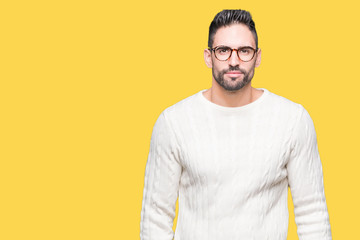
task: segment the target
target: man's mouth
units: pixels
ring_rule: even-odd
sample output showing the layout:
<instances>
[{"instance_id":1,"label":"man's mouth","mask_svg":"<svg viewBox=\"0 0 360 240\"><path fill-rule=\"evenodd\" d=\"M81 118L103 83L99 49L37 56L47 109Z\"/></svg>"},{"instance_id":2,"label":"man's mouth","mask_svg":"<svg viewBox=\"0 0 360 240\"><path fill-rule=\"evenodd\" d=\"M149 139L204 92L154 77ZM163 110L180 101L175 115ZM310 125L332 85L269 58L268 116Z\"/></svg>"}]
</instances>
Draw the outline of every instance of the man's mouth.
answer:
<instances>
[{"instance_id":1,"label":"man's mouth","mask_svg":"<svg viewBox=\"0 0 360 240\"><path fill-rule=\"evenodd\" d=\"M230 71L225 74L231 77L237 77L243 74L242 72L238 71Z\"/></svg>"}]
</instances>

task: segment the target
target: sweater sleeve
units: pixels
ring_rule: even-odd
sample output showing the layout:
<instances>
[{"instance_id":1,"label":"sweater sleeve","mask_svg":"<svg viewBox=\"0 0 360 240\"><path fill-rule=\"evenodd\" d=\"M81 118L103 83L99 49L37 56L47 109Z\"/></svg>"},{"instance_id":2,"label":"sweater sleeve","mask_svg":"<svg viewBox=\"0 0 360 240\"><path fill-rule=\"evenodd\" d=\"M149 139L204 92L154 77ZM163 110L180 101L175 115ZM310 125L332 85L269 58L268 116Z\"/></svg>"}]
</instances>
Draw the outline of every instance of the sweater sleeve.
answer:
<instances>
[{"instance_id":1,"label":"sweater sleeve","mask_svg":"<svg viewBox=\"0 0 360 240\"><path fill-rule=\"evenodd\" d=\"M303 106L299 104L300 109L300 113L292 133L290 158L287 164L288 180L294 206L295 221L297 226L297 232L300 240L330 240L332 239L328 213L324 190L322 166L318 150L316 133L313 122L309 114Z\"/></svg>"},{"instance_id":2,"label":"sweater sleeve","mask_svg":"<svg viewBox=\"0 0 360 240\"><path fill-rule=\"evenodd\" d=\"M167 120L163 111L158 118L153 128L150 144L150 148L146 165L141 215L140 230L140 240L172 240L174 236L174 231L172 230L176 207L176 202L178 195L179 185L182 168L180 164L180 154L179 145L177 144L176 137Z\"/></svg>"}]
</instances>

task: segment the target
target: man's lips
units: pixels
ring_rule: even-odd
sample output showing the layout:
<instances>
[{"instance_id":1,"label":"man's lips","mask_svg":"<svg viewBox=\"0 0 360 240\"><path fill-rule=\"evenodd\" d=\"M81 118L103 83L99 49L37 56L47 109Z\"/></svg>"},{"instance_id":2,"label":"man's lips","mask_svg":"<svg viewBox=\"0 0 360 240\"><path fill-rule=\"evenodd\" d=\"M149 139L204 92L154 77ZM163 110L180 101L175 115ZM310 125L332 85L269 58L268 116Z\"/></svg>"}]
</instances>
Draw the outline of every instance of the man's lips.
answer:
<instances>
[{"instance_id":1,"label":"man's lips","mask_svg":"<svg viewBox=\"0 0 360 240\"><path fill-rule=\"evenodd\" d=\"M232 71L225 73L230 76L235 77L242 75L243 73L239 71Z\"/></svg>"}]
</instances>

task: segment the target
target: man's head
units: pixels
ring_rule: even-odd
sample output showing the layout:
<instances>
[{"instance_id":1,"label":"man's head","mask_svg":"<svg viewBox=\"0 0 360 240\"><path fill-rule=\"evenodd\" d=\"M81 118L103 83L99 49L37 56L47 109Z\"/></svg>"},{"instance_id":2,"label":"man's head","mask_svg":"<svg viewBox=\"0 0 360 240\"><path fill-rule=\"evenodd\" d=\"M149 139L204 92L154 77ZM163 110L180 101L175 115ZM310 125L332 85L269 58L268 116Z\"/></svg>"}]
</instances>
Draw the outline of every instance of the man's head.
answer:
<instances>
[{"instance_id":1,"label":"man's head","mask_svg":"<svg viewBox=\"0 0 360 240\"><path fill-rule=\"evenodd\" d=\"M212 68L213 78L223 88L228 91L235 91L241 89L249 83L253 77L255 67L259 66L261 58L261 51L258 47L258 40L254 22L249 12L242 10L224 10L216 15L210 26L208 44L209 49L205 49L204 53L205 61L208 67ZM236 49L237 51L229 49ZM228 47L227 49L223 47Z\"/></svg>"}]
</instances>

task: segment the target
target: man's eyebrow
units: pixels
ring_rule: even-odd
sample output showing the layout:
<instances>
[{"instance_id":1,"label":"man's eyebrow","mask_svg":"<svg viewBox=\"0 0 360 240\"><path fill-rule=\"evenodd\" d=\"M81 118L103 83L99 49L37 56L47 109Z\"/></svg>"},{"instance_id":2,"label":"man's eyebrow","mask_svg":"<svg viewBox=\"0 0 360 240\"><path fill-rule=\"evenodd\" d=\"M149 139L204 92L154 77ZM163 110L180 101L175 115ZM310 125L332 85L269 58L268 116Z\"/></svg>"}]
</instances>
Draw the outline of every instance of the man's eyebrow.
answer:
<instances>
[{"instance_id":1,"label":"man's eyebrow","mask_svg":"<svg viewBox=\"0 0 360 240\"><path fill-rule=\"evenodd\" d=\"M253 47L248 45L245 45L237 47L237 49L251 47L249 48L253 48ZM217 48L222 47L226 47L231 48L231 47L224 45L219 45L215 47Z\"/></svg>"}]
</instances>

